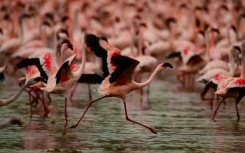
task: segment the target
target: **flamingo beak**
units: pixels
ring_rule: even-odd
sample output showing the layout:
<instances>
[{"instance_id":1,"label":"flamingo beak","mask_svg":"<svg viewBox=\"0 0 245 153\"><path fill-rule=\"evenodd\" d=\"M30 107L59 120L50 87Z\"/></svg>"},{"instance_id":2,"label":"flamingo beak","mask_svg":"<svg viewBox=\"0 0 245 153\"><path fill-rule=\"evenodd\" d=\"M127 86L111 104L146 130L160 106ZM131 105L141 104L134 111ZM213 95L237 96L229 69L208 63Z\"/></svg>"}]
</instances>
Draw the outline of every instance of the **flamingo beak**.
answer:
<instances>
[{"instance_id":1,"label":"flamingo beak","mask_svg":"<svg viewBox=\"0 0 245 153\"><path fill-rule=\"evenodd\" d=\"M73 45L71 43L67 43L67 47L71 50L73 50Z\"/></svg>"},{"instance_id":2,"label":"flamingo beak","mask_svg":"<svg viewBox=\"0 0 245 153\"><path fill-rule=\"evenodd\" d=\"M173 68L173 66L169 63L163 63L162 66L165 67Z\"/></svg>"}]
</instances>

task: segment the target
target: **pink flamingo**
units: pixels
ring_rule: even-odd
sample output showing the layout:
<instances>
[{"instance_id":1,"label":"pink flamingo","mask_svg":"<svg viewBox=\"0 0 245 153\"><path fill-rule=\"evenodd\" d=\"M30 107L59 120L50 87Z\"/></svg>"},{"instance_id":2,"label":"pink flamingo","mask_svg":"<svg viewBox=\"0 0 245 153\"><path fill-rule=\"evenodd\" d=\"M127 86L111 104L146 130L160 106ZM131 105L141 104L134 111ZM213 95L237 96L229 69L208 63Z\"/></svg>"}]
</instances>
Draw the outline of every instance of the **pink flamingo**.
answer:
<instances>
[{"instance_id":1,"label":"pink flamingo","mask_svg":"<svg viewBox=\"0 0 245 153\"><path fill-rule=\"evenodd\" d=\"M148 129L155 134L157 134L157 132L152 128L133 120L128 117L127 109L125 100L128 93L137 89L140 89L150 84L151 82L156 76L160 71L168 67L172 68L172 65L168 63L163 63L158 65L148 80L143 83L138 83L132 80L133 76L133 73L135 69L139 63L139 61L133 59L125 56L122 56L116 52L114 52L109 57L110 61L109 61L111 69L110 75L106 77L97 91L105 96L102 96L102 97L95 100L90 101L85 111L79 120L76 124L70 127L71 128L75 128L77 127L92 104L104 98L109 97L117 97L123 100L126 118L126 120L130 121L134 123L142 126ZM108 49L111 49L110 46ZM109 50L107 51L110 52Z\"/></svg>"},{"instance_id":2,"label":"pink flamingo","mask_svg":"<svg viewBox=\"0 0 245 153\"><path fill-rule=\"evenodd\" d=\"M207 72L203 75L198 78L197 80L198 82L202 82L206 83L206 84L203 90L200 95L202 100L210 100L210 108L212 109L214 97L215 93L213 93L217 90L217 86L220 81L223 81L221 80L228 77L232 77L235 73L235 70L237 66L235 63L233 55L234 51L238 51L240 53L241 50L240 49L238 46L233 46L231 52L230 50L229 58L230 66L230 70L228 71L220 68L212 69ZM213 89L212 97L211 99L205 98L205 96L210 89Z\"/></svg>"},{"instance_id":3,"label":"pink flamingo","mask_svg":"<svg viewBox=\"0 0 245 153\"><path fill-rule=\"evenodd\" d=\"M230 77L223 79L222 79L221 83L220 81L217 87L217 91L215 93L221 97L222 97L212 117L212 119L213 121L221 104L226 98L230 98L230 97L235 99L236 111L237 117L237 121L241 120L240 119L240 117L238 109L238 105L242 98L244 97L245 93L245 42L243 42L242 47L242 65L241 74L239 78L235 77Z\"/></svg>"}]
</instances>

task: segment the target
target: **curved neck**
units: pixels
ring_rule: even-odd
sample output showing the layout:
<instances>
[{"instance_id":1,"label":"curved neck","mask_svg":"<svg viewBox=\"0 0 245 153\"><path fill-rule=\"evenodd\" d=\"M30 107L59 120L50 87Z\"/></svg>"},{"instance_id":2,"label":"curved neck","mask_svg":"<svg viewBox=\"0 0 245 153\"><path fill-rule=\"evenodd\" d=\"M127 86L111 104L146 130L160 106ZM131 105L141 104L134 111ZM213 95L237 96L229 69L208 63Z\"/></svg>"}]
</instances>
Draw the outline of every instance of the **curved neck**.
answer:
<instances>
[{"instance_id":1,"label":"curved neck","mask_svg":"<svg viewBox=\"0 0 245 153\"><path fill-rule=\"evenodd\" d=\"M14 102L20 95L30 84L31 83L27 83L19 89L14 95L7 99L0 99L0 107L3 106L5 106Z\"/></svg>"},{"instance_id":2,"label":"curved neck","mask_svg":"<svg viewBox=\"0 0 245 153\"><path fill-rule=\"evenodd\" d=\"M177 26L175 25L172 27L171 25L170 30L170 37L169 38L170 46L173 50L174 46L174 42L176 33L177 28L176 30Z\"/></svg>"},{"instance_id":3,"label":"curved neck","mask_svg":"<svg viewBox=\"0 0 245 153\"><path fill-rule=\"evenodd\" d=\"M81 75L82 75L85 68L86 58L86 54L85 47L84 38L83 36L82 49L82 61L79 65L79 68L76 72L78 73L76 75L78 76L75 78L79 79Z\"/></svg>"},{"instance_id":4,"label":"curved neck","mask_svg":"<svg viewBox=\"0 0 245 153\"><path fill-rule=\"evenodd\" d=\"M229 74L232 76L234 76L235 72L236 66L232 52L231 50L229 54L229 59L230 67Z\"/></svg>"},{"instance_id":5,"label":"curved neck","mask_svg":"<svg viewBox=\"0 0 245 153\"><path fill-rule=\"evenodd\" d=\"M208 60L208 62L211 58L210 53L210 47L209 34L209 30L208 28L205 34L205 38L206 52L206 56Z\"/></svg>"},{"instance_id":6,"label":"curved neck","mask_svg":"<svg viewBox=\"0 0 245 153\"><path fill-rule=\"evenodd\" d=\"M160 70L156 68L149 78L144 82L142 83L136 83L138 87L138 88L142 88L150 84L152 81L161 70Z\"/></svg>"},{"instance_id":7,"label":"curved neck","mask_svg":"<svg viewBox=\"0 0 245 153\"><path fill-rule=\"evenodd\" d=\"M23 43L24 37L24 28L23 21L24 23L23 18L20 18L19 21L19 35L21 42L22 43Z\"/></svg>"},{"instance_id":8,"label":"curved neck","mask_svg":"<svg viewBox=\"0 0 245 153\"><path fill-rule=\"evenodd\" d=\"M139 33L138 42L138 55L141 56L143 55L142 51L143 47L143 34L142 29L139 29Z\"/></svg>"}]
</instances>

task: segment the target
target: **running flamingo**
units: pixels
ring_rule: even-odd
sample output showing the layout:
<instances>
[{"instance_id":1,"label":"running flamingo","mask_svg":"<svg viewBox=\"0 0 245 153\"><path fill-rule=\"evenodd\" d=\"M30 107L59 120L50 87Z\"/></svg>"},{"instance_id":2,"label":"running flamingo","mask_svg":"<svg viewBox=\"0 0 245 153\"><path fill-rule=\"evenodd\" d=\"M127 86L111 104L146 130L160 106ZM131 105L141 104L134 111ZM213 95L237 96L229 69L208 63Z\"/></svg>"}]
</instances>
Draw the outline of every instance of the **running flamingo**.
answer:
<instances>
[{"instance_id":1,"label":"running flamingo","mask_svg":"<svg viewBox=\"0 0 245 153\"><path fill-rule=\"evenodd\" d=\"M123 100L126 118L126 120L127 120L140 125L150 130L152 133L157 134L157 132L152 128L133 120L128 117L125 98L126 99L127 94L137 89L140 89L150 84L151 82L156 76L160 71L168 67L173 68L171 64L167 63L165 63L159 64L151 75L148 80L143 83L138 83L132 80L133 76L133 73L135 69L139 63L139 61L133 59L125 56L121 56L118 52L113 52L109 57L109 64L111 69L110 75L106 77L97 91L102 94L105 95L95 100L90 101L85 111L79 120L76 124L70 127L71 128L75 128L77 127L84 116L93 103L107 97L117 97ZM107 49L111 49L110 47ZM104 43L103 46L105 45Z\"/></svg>"}]
</instances>

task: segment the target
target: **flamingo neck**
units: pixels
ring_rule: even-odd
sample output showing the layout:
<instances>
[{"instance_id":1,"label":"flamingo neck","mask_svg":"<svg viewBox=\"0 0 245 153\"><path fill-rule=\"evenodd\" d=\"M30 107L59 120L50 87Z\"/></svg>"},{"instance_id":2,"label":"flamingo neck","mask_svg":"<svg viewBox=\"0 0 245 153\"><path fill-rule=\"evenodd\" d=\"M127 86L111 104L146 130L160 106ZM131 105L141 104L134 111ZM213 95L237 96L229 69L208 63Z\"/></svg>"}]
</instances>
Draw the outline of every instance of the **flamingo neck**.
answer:
<instances>
[{"instance_id":1,"label":"flamingo neck","mask_svg":"<svg viewBox=\"0 0 245 153\"><path fill-rule=\"evenodd\" d=\"M170 27L170 35L169 40L171 49L172 48L174 48L174 43L176 32L176 27L178 26L174 25L174 27Z\"/></svg>"},{"instance_id":2,"label":"flamingo neck","mask_svg":"<svg viewBox=\"0 0 245 153\"><path fill-rule=\"evenodd\" d=\"M82 75L85 68L86 58L86 54L84 41L83 39L82 48L82 61L79 65L79 67L77 71L76 70L77 74L75 74L77 79L79 79L81 75Z\"/></svg>"},{"instance_id":3,"label":"flamingo neck","mask_svg":"<svg viewBox=\"0 0 245 153\"><path fill-rule=\"evenodd\" d=\"M229 54L229 59L230 67L229 74L232 76L234 76L236 67L237 65L235 63L234 58L232 54L232 50Z\"/></svg>"},{"instance_id":4,"label":"flamingo neck","mask_svg":"<svg viewBox=\"0 0 245 153\"><path fill-rule=\"evenodd\" d=\"M28 82L24 85L18 90L17 91L14 95L7 99L0 99L0 107L3 106L5 106L14 102L20 95L29 85L30 87L30 81Z\"/></svg>"},{"instance_id":5,"label":"flamingo neck","mask_svg":"<svg viewBox=\"0 0 245 153\"><path fill-rule=\"evenodd\" d=\"M138 55L141 56L143 55L142 51L143 47L143 33L141 29L139 29L139 33L138 44Z\"/></svg>"},{"instance_id":6,"label":"flamingo neck","mask_svg":"<svg viewBox=\"0 0 245 153\"><path fill-rule=\"evenodd\" d=\"M207 30L205 34L205 38L206 50L206 55L208 62L211 58L210 53L210 47L211 49L210 45L209 34L209 30Z\"/></svg>"},{"instance_id":7,"label":"flamingo neck","mask_svg":"<svg viewBox=\"0 0 245 153\"><path fill-rule=\"evenodd\" d=\"M142 88L150 84L152 81L157 75L161 70L160 70L156 68L150 76L145 82L141 83L136 83L138 88Z\"/></svg>"},{"instance_id":8,"label":"flamingo neck","mask_svg":"<svg viewBox=\"0 0 245 153\"><path fill-rule=\"evenodd\" d=\"M23 18L21 18L19 24L20 24L19 27L19 35L21 42L22 44L24 40L24 28L23 21L24 23Z\"/></svg>"}]
</instances>

